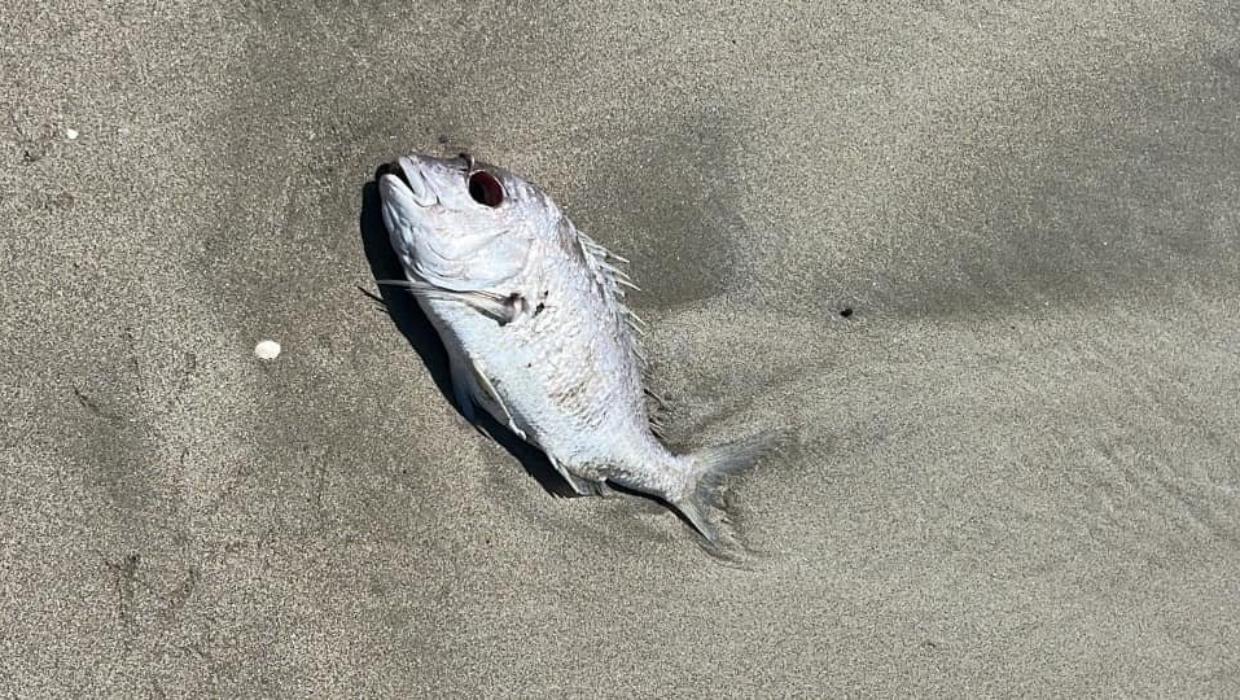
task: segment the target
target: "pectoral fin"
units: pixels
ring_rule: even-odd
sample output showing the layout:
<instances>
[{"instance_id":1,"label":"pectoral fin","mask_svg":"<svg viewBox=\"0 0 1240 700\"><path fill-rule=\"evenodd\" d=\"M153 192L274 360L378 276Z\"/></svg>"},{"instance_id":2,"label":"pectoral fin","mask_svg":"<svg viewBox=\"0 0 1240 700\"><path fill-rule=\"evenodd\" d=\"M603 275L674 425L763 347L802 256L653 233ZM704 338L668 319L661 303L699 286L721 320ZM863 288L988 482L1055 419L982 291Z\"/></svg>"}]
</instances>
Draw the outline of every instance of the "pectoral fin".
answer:
<instances>
[{"instance_id":1,"label":"pectoral fin","mask_svg":"<svg viewBox=\"0 0 1240 700\"><path fill-rule=\"evenodd\" d=\"M522 313L528 310L528 304L522 295L515 293L506 296L483 290L454 290L422 281L402 280L378 280L378 284L403 287L409 290L416 296L466 304L483 314L495 320L502 326L512 322Z\"/></svg>"}]
</instances>

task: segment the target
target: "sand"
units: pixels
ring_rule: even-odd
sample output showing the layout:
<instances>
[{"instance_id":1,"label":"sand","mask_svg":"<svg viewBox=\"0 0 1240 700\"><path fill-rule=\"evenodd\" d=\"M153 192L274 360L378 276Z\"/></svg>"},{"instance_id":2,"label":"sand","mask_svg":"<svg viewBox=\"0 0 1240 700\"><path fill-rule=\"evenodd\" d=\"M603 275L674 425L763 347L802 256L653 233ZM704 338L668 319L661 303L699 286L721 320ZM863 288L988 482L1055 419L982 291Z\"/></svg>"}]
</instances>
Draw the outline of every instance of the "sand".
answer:
<instances>
[{"instance_id":1,"label":"sand","mask_svg":"<svg viewBox=\"0 0 1240 700\"><path fill-rule=\"evenodd\" d=\"M0 696L760 696L1055 695L1234 696L1240 692L1240 16L1233 2L1037 3L611 3L11 2L0 14L0 408ZM367 295L392 260L374 226L372 173L402 151L466 149L542 183L587 232L633 261L658 389L671 398L670 440L687 449L777 424L794 431L787 446L734 488L743 533L761 557L747 570L722 566L700 552L682 522L645 500L569 499L463 421L444 392L441 354L413 318L394 319ZM264 339L283 348L271 361L253 354Z\"/></svg>"}]
</instances>

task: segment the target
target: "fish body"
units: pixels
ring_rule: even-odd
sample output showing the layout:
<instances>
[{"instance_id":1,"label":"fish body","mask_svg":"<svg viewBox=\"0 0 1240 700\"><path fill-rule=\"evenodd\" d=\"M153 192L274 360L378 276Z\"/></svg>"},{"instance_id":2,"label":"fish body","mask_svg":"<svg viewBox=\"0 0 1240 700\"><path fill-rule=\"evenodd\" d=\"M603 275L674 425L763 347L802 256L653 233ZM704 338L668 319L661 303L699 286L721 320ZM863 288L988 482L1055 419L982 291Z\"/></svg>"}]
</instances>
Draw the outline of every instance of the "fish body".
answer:
<instances>
[{"instance_id":1,"label":"fish body","mask_svg":"<svg viewBox=\"0 0 1240 700\"><path fill-rule=\"evenodd\" d=\"M406 277L393 283L409 289L436 328L448 352L456 400L468 418L479 406L523 439L542 450L557 471L579 495L610 495L612 484L659 498L683 514L712 550L735 545L722 502L725 477L752 465L770 441L765 435L685 455L672 454L653 433L643 381L644 358L640 346L640 320L627 308L625 288L633 285L620 266L624 261L581 232L542 190L512 173L465 156L451 160L410 154L378 178L384 221Z\"/></svg>"}]
</instances>

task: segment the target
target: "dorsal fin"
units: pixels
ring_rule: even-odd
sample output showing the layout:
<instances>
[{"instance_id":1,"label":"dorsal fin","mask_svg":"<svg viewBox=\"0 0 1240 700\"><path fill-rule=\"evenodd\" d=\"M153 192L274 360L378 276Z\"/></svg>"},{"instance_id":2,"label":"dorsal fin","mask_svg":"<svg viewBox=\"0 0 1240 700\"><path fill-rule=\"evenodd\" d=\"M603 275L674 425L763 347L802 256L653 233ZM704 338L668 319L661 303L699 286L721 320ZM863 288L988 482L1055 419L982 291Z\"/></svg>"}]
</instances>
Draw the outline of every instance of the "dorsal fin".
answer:
<instances>
[{"instance_id":1,"label":"dorsal fin","mask_svg":"<svg viewBox=\"0 0 1240 700\"><path fill-rule=\"evenodd\" d=\"M608 307L613 310L619 335L626 343L641 371L644 384L646 378L647 360L639 338L645 333L645 324L625 303L626 289L640 290L620 266L629 261L611 252L579 230L566 218L561 218L560 230L563 243L581 256L587 268L591 272Z\"/></svg>"}]
</instances>

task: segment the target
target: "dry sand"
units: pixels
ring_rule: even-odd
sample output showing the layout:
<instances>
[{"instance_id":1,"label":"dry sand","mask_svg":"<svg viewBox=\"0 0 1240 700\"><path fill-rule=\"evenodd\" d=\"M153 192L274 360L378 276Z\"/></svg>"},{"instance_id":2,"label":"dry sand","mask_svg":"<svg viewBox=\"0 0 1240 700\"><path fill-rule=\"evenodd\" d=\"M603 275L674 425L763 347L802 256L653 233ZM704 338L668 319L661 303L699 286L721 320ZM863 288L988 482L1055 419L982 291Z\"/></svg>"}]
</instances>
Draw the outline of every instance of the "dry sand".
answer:
<instances>
[{"instance_id":1,"label":"dry sand","mask_svg":"<svg viewBox=\"0 0 1240 700\"><path fill-rule=\"evenodd\" d=\"M637 3L105 2L7 3L0 13L0 244L5 268L0 279L0 695L685 695L1240 695L1240 12L1234 2L848 3ZM793 443L735 489L745 533L764 557L749 571L720 566L702 554L681 521L645 501L560 498L459 417L442 390L435 349L415 342L362 292L390 260L375 241L367 185L377 165L408 149L467 149L541 182L594 237L632 259L660 389L673 398L672 439L692 447L775 422L795 428ZM277 360L257 360L254 345L267 338L283 346Z\"/></svg>"}]
</instances>

